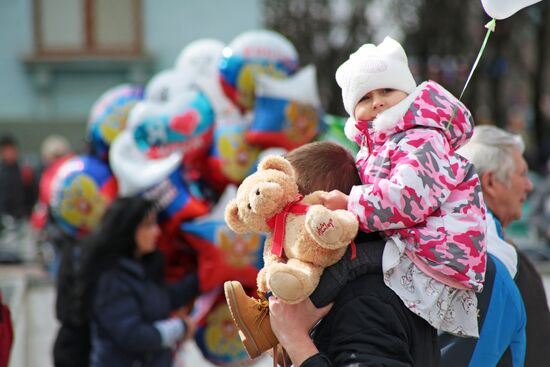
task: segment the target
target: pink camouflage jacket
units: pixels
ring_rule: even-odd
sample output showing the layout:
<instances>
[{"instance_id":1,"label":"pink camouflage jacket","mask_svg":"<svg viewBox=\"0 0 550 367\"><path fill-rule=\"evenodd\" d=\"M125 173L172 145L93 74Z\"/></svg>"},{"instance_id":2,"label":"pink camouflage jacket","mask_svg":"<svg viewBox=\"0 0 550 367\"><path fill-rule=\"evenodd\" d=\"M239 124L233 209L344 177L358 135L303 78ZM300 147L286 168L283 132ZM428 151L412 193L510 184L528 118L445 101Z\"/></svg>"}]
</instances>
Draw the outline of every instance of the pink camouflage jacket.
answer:
<instances>
[{"instance_id":1,"label":"pink camouflage jacket","mask_svg":"<svg viewBox=\"0 0 550 367\"><path fill-rule=\"evenodd\" d=\"M401 102L380 114L372 122L348 120L345 130L347 137L358 143L361 148L355 160L363 185L353 187L349 197L348 209L358 215L362 231L368 232L381 231L387 236L404 245L404 251L421 270L445 284L461 289L472 289L477 292L482 291L486 262L485 225L486 212L479 180L472 164L454 152L469 140L473 131L473 121L470 113L465 106L441 86L433 81L423 83ZM446 129L454 107L458 107L451 126Z\"/></svg>"}]
</instances>

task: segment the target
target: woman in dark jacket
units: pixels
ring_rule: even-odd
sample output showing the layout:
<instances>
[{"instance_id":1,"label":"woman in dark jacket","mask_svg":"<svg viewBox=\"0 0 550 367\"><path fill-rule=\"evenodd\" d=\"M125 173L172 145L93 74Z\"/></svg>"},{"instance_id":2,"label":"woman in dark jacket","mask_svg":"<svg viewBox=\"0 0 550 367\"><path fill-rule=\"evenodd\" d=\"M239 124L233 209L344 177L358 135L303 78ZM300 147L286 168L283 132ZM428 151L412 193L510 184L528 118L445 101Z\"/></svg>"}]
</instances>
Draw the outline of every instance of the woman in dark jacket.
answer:
<instances>
[{"instance_id":1,"label":"woman in dark jacket","mask_svg":"<svg viewBox=\"0 0 550 367\"><path fill-rule=\"evenodd\" d=\"M86 252L82 259L81 279L84 292L83 298L88 306L91 324L92 346L90 361L90 367L114 366L121 367L153 366L158 367L172 367L174 350L179 342L191 335L194 327L187 316L181 313L176 316L171 316L172 312L190 301L198 292L198 281L195 273L187 276L172 285L163 284L162 271L163 267L161 255L156 249L156 241L160 233L152 203L140 197L118 198L111 204L97 229L87 240Z\"/></svg>"}]
</instances>

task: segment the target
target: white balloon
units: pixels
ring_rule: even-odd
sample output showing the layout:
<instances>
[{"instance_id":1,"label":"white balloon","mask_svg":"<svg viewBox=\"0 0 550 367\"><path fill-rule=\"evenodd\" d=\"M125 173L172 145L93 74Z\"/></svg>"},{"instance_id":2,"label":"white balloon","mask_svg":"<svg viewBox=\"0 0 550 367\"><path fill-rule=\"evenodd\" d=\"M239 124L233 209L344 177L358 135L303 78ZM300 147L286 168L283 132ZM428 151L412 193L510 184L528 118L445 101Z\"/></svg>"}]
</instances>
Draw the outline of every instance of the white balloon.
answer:
<instances>
[{"instance_id":1,"label":"white balloon","mask_svg":"<svg viewBox=\"0 0 550 367\"><path fill-rule=\"evenodd\" d=\"M316 74L316 69L314 65L308 65L289 77L284 79L278 78L274 78L268 75L261 74L256 77L256 97L264 96L292 100L305 104L311 105L317 108L321 107L320 98L318 92Z\"/></svg>"},{"instance_id":2,"label":"white balloon","mask_svg":"<svg viewBox=\"0 0 550 367\"><path fill-rule=\"evenodd\" d=\"M144 94L144 100L160 103L171 101L178 95L190 90L194 88L194 81L192 76L188 73L173 69L167 69L155 74L151 79L146 86Z\"/></svg>"},{"instance_id":3,"label":"white balloon","mask_svg":"<svg viewBox=\"0 0 550 367\"><path fill-rule=\"evenodd\" d=\"M292 43L284 36L274 31L260 29L262 30L253 30L245 32L239 35L234 39L230 43L224 51L224 56L229 56L232 54L240 55L244 58L255 59L262 59L277 62L283 62L290 61L294 64L298 64L298 52Z\"/></svg>"},{"instance_id":4,"label":"white balloon","mask_svg":"<svg viewBox=\"0 0 550 367\"><path fill-rule=\"evenodd\" d=\"M481 0L482 5L486 13L493 18L498 19L504 19L509 17L514 14L518 11L524 8L542 0Z\"/></svg>"},{"instance_id":5,"label":"white balloon","mask_svg":"<svg viewBox=\"0 0 550 367\"><path fill-rule=\"evenodd\" d=\"M109 153L109 160L112 171L117 178L119 192L119 196L130 196L140 193L158 183L170 175L175 169L181 165L182 159L182 154L177 151L165 158L159 159L149 159L146 155L141 152L135 144L131 131L125 130L118 135L111 146Z\"/></svg>"},{"instance_id":6,"label":"white balloon","mask_svg":"<svg viewBox=\"0 0 550 367\"><path fill-rule=\"evenodd\" d=\"M232 115L238 112L238 108L227 98L222 89L219 78L219 63L222 56L222 52L225 46L221 41L206 38L193 41L181 51L176 62L175 67L177 79L172 87L174 91L173 94L179 93L185 89L194 88L198 89L204 93L208 98L214 110L217 122L227 115Z\"/></svg>"},{"instance_id":7,"label":"white balloon","mask_svg":"<svg viewBox=\"0 0 550 367\"><path fill-rule=\"evenodd\" d=\"M183 48L178 57L175 66L176 70L199 76L208 77L208 78L217 77L218 73L218 65L225 45L221 41L206 38L194 41Z\"/></svg>"}]
</instances>

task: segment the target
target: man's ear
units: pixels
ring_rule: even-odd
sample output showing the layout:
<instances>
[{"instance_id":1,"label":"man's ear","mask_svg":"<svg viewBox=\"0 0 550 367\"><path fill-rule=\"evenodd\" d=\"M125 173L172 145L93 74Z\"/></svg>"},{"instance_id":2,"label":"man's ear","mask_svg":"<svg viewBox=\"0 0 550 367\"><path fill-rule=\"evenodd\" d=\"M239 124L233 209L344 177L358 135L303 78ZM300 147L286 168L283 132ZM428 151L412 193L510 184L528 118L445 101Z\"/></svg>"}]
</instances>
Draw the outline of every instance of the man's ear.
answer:
<instances>
[{"instance_id":1,"label":"man's ear","mask_svg":"<svg viewBox=\"0 0 550 367\"><path fill-rule=\"evenodd\" d=\"M245 233L250 232L248 228L240 219L238 215L238 209L235 198L226 205L224 216L226 224L228 225L231 230L237 233Z\"/></svg>"},{"instance_id":2,"label":"man's ear","mask_svg":"<svg viewBox=\"0 0 550 367\"><path fill-rule=\"evenodd\" d=\"M480 178L481 185L482 187L482 191L485 197L491 199L495 197L496 196L496 192L495 190L497 189L496 185L498 184L502 184L497 178L495 173L491 171L487 171L482 174Z\"/></svg>"}]
</instances>

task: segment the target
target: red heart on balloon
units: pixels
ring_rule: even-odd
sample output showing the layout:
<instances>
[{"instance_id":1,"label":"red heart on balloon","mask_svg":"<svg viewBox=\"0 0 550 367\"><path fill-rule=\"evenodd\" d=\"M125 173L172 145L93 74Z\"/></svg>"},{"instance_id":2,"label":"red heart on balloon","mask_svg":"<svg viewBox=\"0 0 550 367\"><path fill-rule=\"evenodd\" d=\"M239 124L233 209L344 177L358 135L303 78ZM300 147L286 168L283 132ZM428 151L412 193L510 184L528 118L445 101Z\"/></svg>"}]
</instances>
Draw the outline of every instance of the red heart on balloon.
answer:
<instances>
[{"instance_id":1,"label":"red heart on balloon","mask_svg":"<svg viewBox=\"0 0 550 367\"><path fill-rule=\"evenodd\" d=\"M182 114L177 115L172 118L170 122L170 126L173 130L185 135L191 135L195 130L200 120L200 114L195 110L190 110Z\"/></svg>"}]
</instances>

